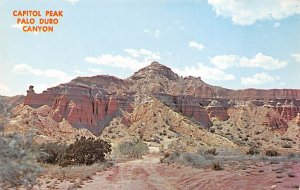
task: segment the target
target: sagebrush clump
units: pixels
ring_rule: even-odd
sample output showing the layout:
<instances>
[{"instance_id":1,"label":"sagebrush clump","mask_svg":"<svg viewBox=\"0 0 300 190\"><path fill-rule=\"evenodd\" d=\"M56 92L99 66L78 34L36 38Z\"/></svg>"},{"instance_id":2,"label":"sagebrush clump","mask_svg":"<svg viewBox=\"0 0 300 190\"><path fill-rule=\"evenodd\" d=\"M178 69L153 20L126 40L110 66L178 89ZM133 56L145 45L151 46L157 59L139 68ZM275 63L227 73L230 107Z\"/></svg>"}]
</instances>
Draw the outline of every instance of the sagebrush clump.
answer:
<instances>
[{"instance_id":1,"label":"sagebrush clump","mask_svg":"<svg viewBox=\"0 0 300 190\"><path fill-rule=\"evenodd\" d=\"M139 158L147 153L148 153L149 149L147 144L141 141L134 141L132 142L124 142L120 144L119 143L118 149L119 151L122 155L126 155L133 158Z\"/></svg>"},{"instance_id":2,"label":"sagebrush clump","mask_svg":"<svg viewBox=\"0 0 300 190\"><path fill-rule=\"evenodd\" d=\"M255 147L250 147L248 151L245 153L251 155L256 155L260 153L258 149Z\"/></svg>"},{"instance_id":3,"label":"sagebrush clump","mask_svg":"<svg viewBox=\"0 0 300 190\"><path fill-rule=\"evenodd\" d=\"M276 151L278 150L272 149L268 150L266 150L265 155L268 156L272 157L276 156L280 156L280 154Z\"/></svg>"},{"instance_id":4,"label":"sagebrush clump","mask_svg":"<svg viewBox=\"0 0 300 190\"><path fill-rule=\"evenodd\" d=\"M0 136L0 188L1 186L5 189L10 188L17 188L23 186L27 188L31 188L36 182L37 178L42 171L42 168L38 165L37 160L37 154L33 148L33 138L32 134L26 135L18 135L14 134L7 137L3 136Z\"/></svg>"},{"instance_id":5,"label":"sagebrush clump","mask_svg":"<svg viewBox=\"0 0 300 190\"><path fill-rule=\"evenodd\" d=\"M196 153L193 153L176 151L170 154L169 154L162 159L161 158L161 162L169 164L176 163L182 164L186 166L192 166L198 168L205 168L209 167L213 169L214 170L222 170L223 168L222 160L219 158L215 158L212 153L215 153L215 151L210 151L206 152L201 149ZM213 157L208 157L206 156L210 155ZM213 149L208 149L211 150Z\"/></svg>"},{"instance_id":6,"label":"sagebrush clump","mask_svg":"<svg viewBox=\"0 0 300 190\"><path fill-rule=\"evenodd\" d=\"M224 169L222 161L218 159L214 160L213 160L210 165L211 169L216 170L214 171L219 171Z\"/></svg>"},{"instance_id":7,"label":"sagebrush clump","mask_svg":"<svg viewBox=\"0 0 300 190\"><path fill-rule=\"evenodd\" d=\"M38 161L41 162L51 164L58 164L63 161L62 160L62 159L67 149L68 148L66 144L61 144L54 142L56 143L44 143L38 146L38 148L41 152L38 158Z\"/></svg>"}]
</instances>

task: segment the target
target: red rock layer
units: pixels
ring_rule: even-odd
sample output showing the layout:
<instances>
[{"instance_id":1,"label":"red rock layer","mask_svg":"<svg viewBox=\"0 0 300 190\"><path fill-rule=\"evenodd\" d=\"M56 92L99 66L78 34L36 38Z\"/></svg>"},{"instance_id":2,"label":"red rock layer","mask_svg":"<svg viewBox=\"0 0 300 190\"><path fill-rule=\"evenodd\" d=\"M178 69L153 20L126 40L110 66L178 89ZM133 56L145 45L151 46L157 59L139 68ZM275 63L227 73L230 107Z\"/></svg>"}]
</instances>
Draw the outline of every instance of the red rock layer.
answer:
<instances>
[{"instance_id":1,"label":"red rock layer","mask_svg":"<svg viewBox=\"0 0 300 190\"><path fill-rule=\"evenodd\" d=\"M212 119L213 117L218 119L222 121L225 121L229 119L229 116L226 109L223 107L207 107L206 109L208 113L209 118Z\"/></svg>"},{"instance_id":2,"label":"red rock layer","mask_svg":"<svg viewBox=\"0 0 300 190\"><path fill-rule=\"evenodd\" d=\"M36 108L47 105L53 109L52 116L56 121L60 121L64 118L75 127L82 128L87 128L95 132L99 132L115 117L121 114L121 110L132 112L131 104L134 102L134 96L154 96L159 100L172 108L178 112L193 119L205 127L210 127L212 123L210 119L214 116L223 121L228 119L227 109L235 105L229 102L250 100L255 101L260 106L264 105L264 101L269 101L282 118L288 121L296 117L300 110L300 90L290 89L256 90L258 89L232 90L209 85L202 81L201 78L189 77L184 78L179 76L170 69L156 62L149 66L142 69L129 78L124 80L109 76L80 77L73 80L69 83L60 85L49 89L41 94L35 94L32 87L29 88L23 104ZM219 102L221 106L211 106L207 107L214 99ZM283 104L285 100L291 101L295 100L294 104ZM276 106L276 102L283 105ZM130 123L124 119L123 123ZM276 121L274 125L281 124Z\"/></svg>"},{"instance_id":3,"label":"red rock layer","mask_svg":"<svg viewBox=\"0 0 300 190\"><path fill-rule=\"evenodd\" d=\"M298 89L272 89L268 90L254 89L234 90L232 90L221 88L216 88L215 91L216 95L221 98L227 99L246 100L251 100L262 99L266 100L283 99L287 99L291 100L294 99L300 99L300 90Z\"/></svg>"},{"instance_id":4,"label":"red rock layer","mask_svg":"<svg viewBox=\"0 0 300 190\"><path fill-rule=\"evenodd\" d=\"M279 113L274 110L272 110L267 113L264 121L262 121L262 125L265 125L270 130L275 130L283 132L285 132L288 127L287 121L282 117L281 117Z\"/></svg>"},{"instance_id":5,"label":"red rock layer","mask_svg":"<svg viewBox=\"0 0 300 190\"><path fill-rule=\"evenodd\" d=\"M298 113L296 119L296 123L300 128L300 113Z\"/></svg>"},{"instance_id":6,"label":"red rock layer","mask_svg":"<svg viewBox=\"0 0 300 190\"><path fill-rule=\"evenodd\" d=\"M288 121L290 121L297 116L298 113L300 113L300 107L298 107L290 105L284 105L282 106L276 108L276 109L280 114L280 115Z\"/></svg>"},{"instance_id":7,"label":"red rock layer","mask_svg":"<svg viewBox=\"0 0 300 190\"><path fill-rule=\"evenodd\" d=\"M95 133L100 133L103 128L112 120L112 118L118 115L121 108L125 111L132 111L132 108L130 102L127 102L126 99L116 98L108 95L102 98L100 97L93 97L91 93L91 89L85 87L72 85L62 88L58 90L55 88L49 89L41 94L36 94L33 92L28 92L28 93L25 99L24 104L36 108L42 105L46 105L50 106L52 110L51 115L54 120L60 122L65 118L73 126L77 128L86 128Z\"/></svg>"}]
</instances>

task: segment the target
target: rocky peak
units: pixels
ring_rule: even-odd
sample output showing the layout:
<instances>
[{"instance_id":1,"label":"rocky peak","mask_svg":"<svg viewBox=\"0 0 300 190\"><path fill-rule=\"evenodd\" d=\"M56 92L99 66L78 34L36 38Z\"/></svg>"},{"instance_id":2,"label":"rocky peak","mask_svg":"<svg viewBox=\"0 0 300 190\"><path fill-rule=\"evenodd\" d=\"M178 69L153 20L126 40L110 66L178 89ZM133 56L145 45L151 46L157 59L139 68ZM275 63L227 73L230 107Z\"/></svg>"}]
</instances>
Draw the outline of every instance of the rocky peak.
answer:
<instances>
[{"instance_id":1,"label":"rocky peak","mask_svg":"<svg viewBox=\"0 0 300 190\"><path fill-rule=\"evenodd\" d=\"M169 68L155 61L150 64L150 65L145 67L134 73L134 75L129 79L137 80L143 78L166 78L170 80L176 80L180 77Z\"/></svg>"},{"instance_id":2,"label":"rocky peak","mask_svg":"<svg viewBox=\"0 0 300 190\"><path fill-rule=\"evenodd\" d=\"M93 85L91 84L98 85L106 86L114 84L119 85L124 85L124 81L123 80L113 76L105 75L96 75L98 76L86 77L78 77L72 80L71 83L78 84L85 84L89 86Z\"/></svg>"},{"instance_id":3,"label":"rocky peak","mask_svg":"<svg viewBox=\"0 0 300 190\"><path fill-rule=\"evenodd\" d=\"M104 75L100 75L92 77L79 77L67 83L48 89L40 94L34 93L33 86L29 88L27 95L24 101L24 105L28 105L34 108L38 108L44 105L48 105L52 110L51 116L56 122L60 122L64 119L69 122L72 126L80 128L86 128L98 133L114 118L120 116L124 110L128 112L132 112L134 103L136 105L140 98L151 96L157 97L157 99L183 115L191 118L202 126L206 127L210 127L212 123L210 119L215 118L224 121L228 119L227 109L234 107L242 109L247 106L244 101L250 101L268 110L272 109L278 113L276 117L280 119L283 118L288 121L294 119L300 111L300 90L294 89L286 89L260 90L254 89L236 90L232 90L214 86L207 84L198 77L180 77L169 68L157 62L152 62L151 64L135 73L130 78L123 80L116 77ZM248 106L251 112L253 106ZM281 124L276 122L271 125ZM280 104L276 107L278 101ZM290 105L286 107L282 105Z\"/></svg>"}]
</instances>

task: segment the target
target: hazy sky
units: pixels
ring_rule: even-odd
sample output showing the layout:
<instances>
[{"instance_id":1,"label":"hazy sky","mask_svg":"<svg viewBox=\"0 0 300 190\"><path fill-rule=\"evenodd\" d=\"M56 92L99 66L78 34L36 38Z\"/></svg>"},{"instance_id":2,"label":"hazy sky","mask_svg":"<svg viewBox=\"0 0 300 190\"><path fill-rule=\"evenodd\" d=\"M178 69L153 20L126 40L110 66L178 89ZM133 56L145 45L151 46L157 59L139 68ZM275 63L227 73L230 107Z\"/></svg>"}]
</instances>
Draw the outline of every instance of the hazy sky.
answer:
<instances>
[{"instance_id":1,"label":"hazy sky","mask_svg":"<svg viewBox=\"0 0 300 190\"><path fill-rule=\"evenodd\" d=\"M166 0L0 0L0 95L24 94L31 83L38 92L61 83L65 83L78 76L90 76L102 74L114 75L124 79L134 72L156 60L172 69L184 77L189 75L200 77L208 83L234 89L243 88L300 88L300 0ZM64 10L64 16L56 27L54 33L25 33L21 31L12 15L13 10Z\"/></svg>"}]
</instances>

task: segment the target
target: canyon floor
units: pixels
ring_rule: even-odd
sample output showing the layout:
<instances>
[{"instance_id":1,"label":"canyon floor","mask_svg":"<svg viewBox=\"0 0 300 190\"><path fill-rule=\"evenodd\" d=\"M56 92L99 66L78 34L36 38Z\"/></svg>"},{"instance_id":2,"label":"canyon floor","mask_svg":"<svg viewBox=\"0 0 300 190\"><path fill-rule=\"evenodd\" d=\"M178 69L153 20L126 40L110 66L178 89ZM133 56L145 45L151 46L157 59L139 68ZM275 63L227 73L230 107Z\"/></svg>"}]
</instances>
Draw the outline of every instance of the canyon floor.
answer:
<instances>
[{"instance_id":1,"label":"canyon floor","mask_svg":"<svg viewBox=\"0 0 300 190\"><path fill-rule=\"evenodd\" d=\"M289 161L272 163L258 162L242 169L235 166L225 166L224 170L216 171L209 169L201 169L174 164L168 165L160 162L160 157L153 155L149 155L141 159L126 161L122 163L118 163L107 169L106 171L98 172L87 180L80 182L80 184L74 185L75 181L69 181L54 179L50 180L46 178L40 179L43 184L33 189L82 189L95 190L99 189L118 190L138 190L142 189L149 190L191 190L195 189L214 190L218 189L229 190L242 189L246 190L283 189L300 189L300 163L292 162Z\"/></svg>"}]
</instances>

